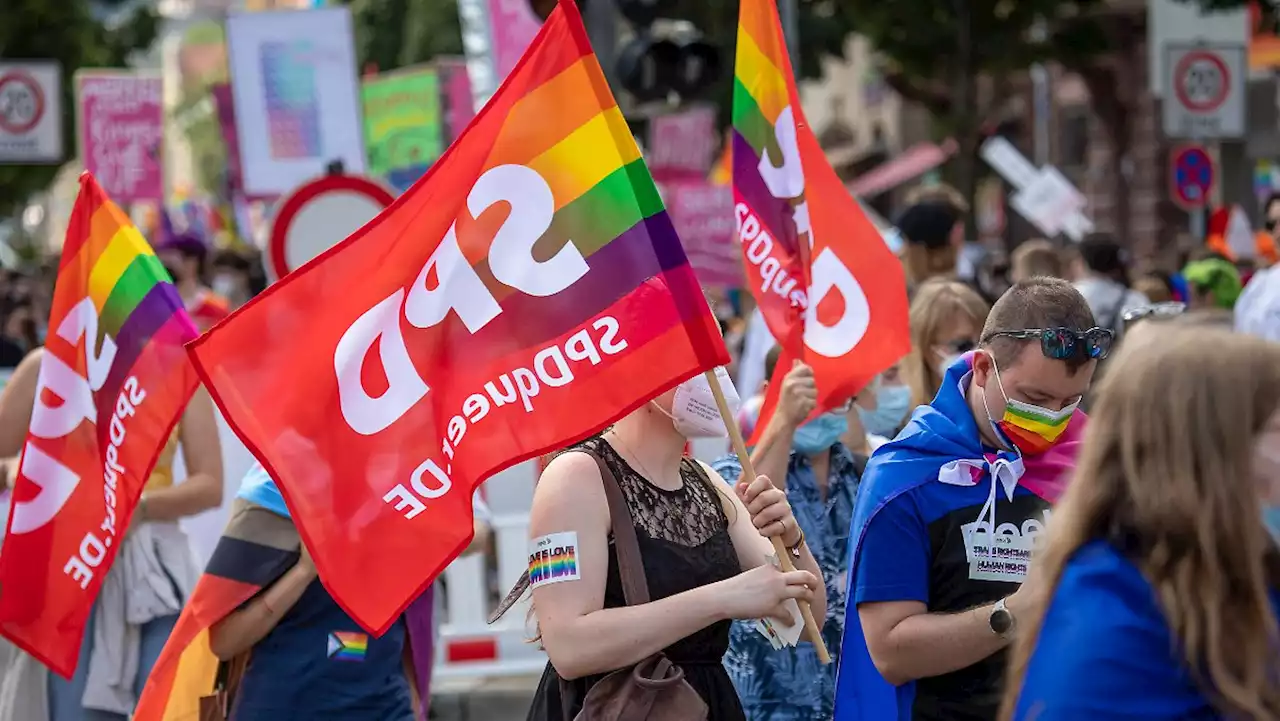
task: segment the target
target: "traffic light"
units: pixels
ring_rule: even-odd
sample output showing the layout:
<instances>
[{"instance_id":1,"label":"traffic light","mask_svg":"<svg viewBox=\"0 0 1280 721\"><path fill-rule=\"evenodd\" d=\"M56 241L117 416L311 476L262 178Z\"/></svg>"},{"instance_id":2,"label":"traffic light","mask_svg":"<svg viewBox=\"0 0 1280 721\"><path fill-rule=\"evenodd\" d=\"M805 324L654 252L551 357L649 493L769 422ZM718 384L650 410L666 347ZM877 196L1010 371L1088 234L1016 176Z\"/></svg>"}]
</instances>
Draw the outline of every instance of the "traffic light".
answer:
<instances>
[{"instance_id":1,"label":"traffic light","mask_svg":"<svg viewBox=\"0 0 1280 721\"><path fill-rule=\"evenodd\" d=\"M678 0L615 0L616 11L631 26L633 35L617 53L615 69L618 84L640 104L669 100L673 95L682 101L697 99L706 94L719 78L723 68L721 50L705 40L702 32L690 22L679 20ZM544 21L556 7L558 0L528 0L531 10ZM576 0L580 11L593 0Z\"/></svg>"}]
</instances>

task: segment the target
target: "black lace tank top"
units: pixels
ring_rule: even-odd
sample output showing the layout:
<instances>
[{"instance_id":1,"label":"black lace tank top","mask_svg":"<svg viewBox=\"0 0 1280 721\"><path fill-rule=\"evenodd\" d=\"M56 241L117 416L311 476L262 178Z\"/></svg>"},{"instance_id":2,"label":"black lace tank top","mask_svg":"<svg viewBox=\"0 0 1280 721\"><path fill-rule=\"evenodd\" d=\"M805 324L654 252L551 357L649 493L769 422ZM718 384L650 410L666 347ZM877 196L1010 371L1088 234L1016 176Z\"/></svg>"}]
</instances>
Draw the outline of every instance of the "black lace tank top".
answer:
<instances>
[{"instance_id":1,"label":"black lace tank top","mask_svg":"<svg viewBox=\"0 0 1280 721\"><path fill-rule=\"evenodd\" d=\"M596 436L580 445L598 454L617 477L634 522L651 598L657 600L735 576L742 571L728 529L729 522L720 497L699 463L686 458L681 465L682 488L672 491L656 487L633 469L605 439ZM721 663L727 649L731 622L725 621L704 628L665 648L666 656L684 669L688 683L702 695L710 710L709 721L741 721L744 715L735 690ZM601 675L571 681L571 698L562 700L556 670L548 663L528 717L532 721L567 721L578 713L582 699ZM604 608L626 606L619 569L611 535ZM561 701L568 701L570 708L565 709Z\"/></svg>"}]
</instances>

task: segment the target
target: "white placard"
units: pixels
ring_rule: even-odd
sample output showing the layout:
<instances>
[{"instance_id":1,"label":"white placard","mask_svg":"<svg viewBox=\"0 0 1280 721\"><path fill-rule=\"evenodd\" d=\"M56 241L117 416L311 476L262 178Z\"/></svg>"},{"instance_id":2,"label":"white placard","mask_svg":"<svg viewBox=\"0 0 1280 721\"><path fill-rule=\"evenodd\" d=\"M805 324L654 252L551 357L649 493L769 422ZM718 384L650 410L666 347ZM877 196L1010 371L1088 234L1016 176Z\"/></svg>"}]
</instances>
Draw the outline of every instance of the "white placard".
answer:
<instances>
[{"instance_id":1,"label":"white placard","mask_svg":"<svg viewBox=\"0 0 1280 721\"><path fill-rule=\"evenodd\" d=\"M980 157L1019 192L1010 200L1018 212L1045 232L1052 234L1062 233L1077 242L1094 229L1092 221L1082 212L1086 202L1084 196L1052 165L1039 170L1007 140L999 136L993 136L984 143L980 150ZM1078 199L1079 204L1076 208L1063 214L1049 209L1060 204L1067 204L1068 198ZM1042 220L1049 215L1055 217L1056 231L1045 230L1032 215L1039 214ZM1030 196L1022 197L1023 191L1030 189L1038 183L1041 185ZM1048 205L1035 199L1042 197L1051 199ZM1064 189L1071 191L1069 196Z\"/></svg>"},{"instance_id":2,"label":"white placard","mask_svg":"<svg viewBox=\"0 0 1280 721\"><path fill-rule=\"evenodd\" d=\"M331 162L341 160L345 174L364 174L365 164L361 108L350 12L346 5L319 9L230 14L226 22L228 55L245 190L250 197L279 196L324 173Z\"/></svg>"},{"instance_id":3,"label":"white placard","mask_svg":"<svg viewBox=\"0 0 1280 721\"><path fill-rule=\"evenodd\" d=\"M61 163L64 159L62 124L63 110L60 66L55 62L32 62L10 63L0 63L0 163Z\"/></svg>"},{"instance_id":4,"label":"white placard","mask_svg":"<svg viewBox=\"0 0 1280 721\"><path fill-rule=\"evenodd\" d=\"M1165 47L1166 92L1163 103L1163 129L1167 137L1195 140L1242 138L1245 132L1247 71L1245 45L1170 44Z\"/></svg>"},{"instance_id":5,"label":"white placard","mask_svg":"<svg viewBox=\"0 0 1280 721\"><path fill-rule=\"evenodd\" d=\"M1049 236L1056 235L1066 230L1068 218L1085 207L1086 199L1054 166L1048 166L1039 171L1033 181L1014 194L1010 201L1013 208Z\"/></svg>"}]
</instances>

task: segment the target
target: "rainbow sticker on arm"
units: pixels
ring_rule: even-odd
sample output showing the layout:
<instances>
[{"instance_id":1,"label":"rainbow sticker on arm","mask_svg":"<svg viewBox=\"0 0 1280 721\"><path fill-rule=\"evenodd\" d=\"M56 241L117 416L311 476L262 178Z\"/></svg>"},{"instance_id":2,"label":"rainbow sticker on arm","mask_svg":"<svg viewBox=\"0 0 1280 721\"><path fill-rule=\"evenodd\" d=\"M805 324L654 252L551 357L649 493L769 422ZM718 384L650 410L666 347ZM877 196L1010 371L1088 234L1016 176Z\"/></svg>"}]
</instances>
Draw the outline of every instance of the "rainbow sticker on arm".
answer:
<instances>
[{"instance_id":1,"label":"rainbow sticker on arm","mask_svg":"<svg viewBox=\"0 0 1280 721\"><path fill-rule=\"evenodd\" d=\"M562 532L547 535L531 540L529 548L529 570L528 575L531 588L554 583L580 580L577 550L577 532Z\"/></svg>"}]
</instances>

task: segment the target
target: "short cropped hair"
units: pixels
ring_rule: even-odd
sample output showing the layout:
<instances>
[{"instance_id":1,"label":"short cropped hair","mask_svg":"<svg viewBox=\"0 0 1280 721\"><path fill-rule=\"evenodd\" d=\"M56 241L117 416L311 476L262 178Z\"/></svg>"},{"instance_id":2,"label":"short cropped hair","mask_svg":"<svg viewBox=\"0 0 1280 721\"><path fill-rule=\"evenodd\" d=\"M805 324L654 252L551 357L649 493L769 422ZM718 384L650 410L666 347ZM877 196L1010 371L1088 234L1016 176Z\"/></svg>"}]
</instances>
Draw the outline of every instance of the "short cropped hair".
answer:
<instances>
[{"instance_id":1,"label":"short cropped hair","mask_svg":"<svg viewBox=\"0 0 1280 721\"><path fill-rule=\"evenodd\" d=\"M1097 324L1087 302L1071 283L1060 279L1044 277L1036 277L1015 284L999 298L993 306L982 331L982 346L990 351L999 367L1007 368L1015 364L1023 348L1039 341L1035 339L1017 339L999 335L1000 333L1032 329L1063 328L1080 333L1086 332ZM1064 361L1072 374L1091 360L1083 356L1077 356Z\"/></svg>"},{"instance_id":2,"label":"short cropped hair","mask_svg":"<svg viewBox=\"0 0 1280 721\"><path fill-rule=\"evenodd\" d=\"M1043 239L1033 239L1020 244L1013 252L1011 258L1012 271L1015 277L1021 280L1042 276L1060 278L1064 277L1065 271L1062 256L1050 241Z\"/></svg>"}]
</instances>

